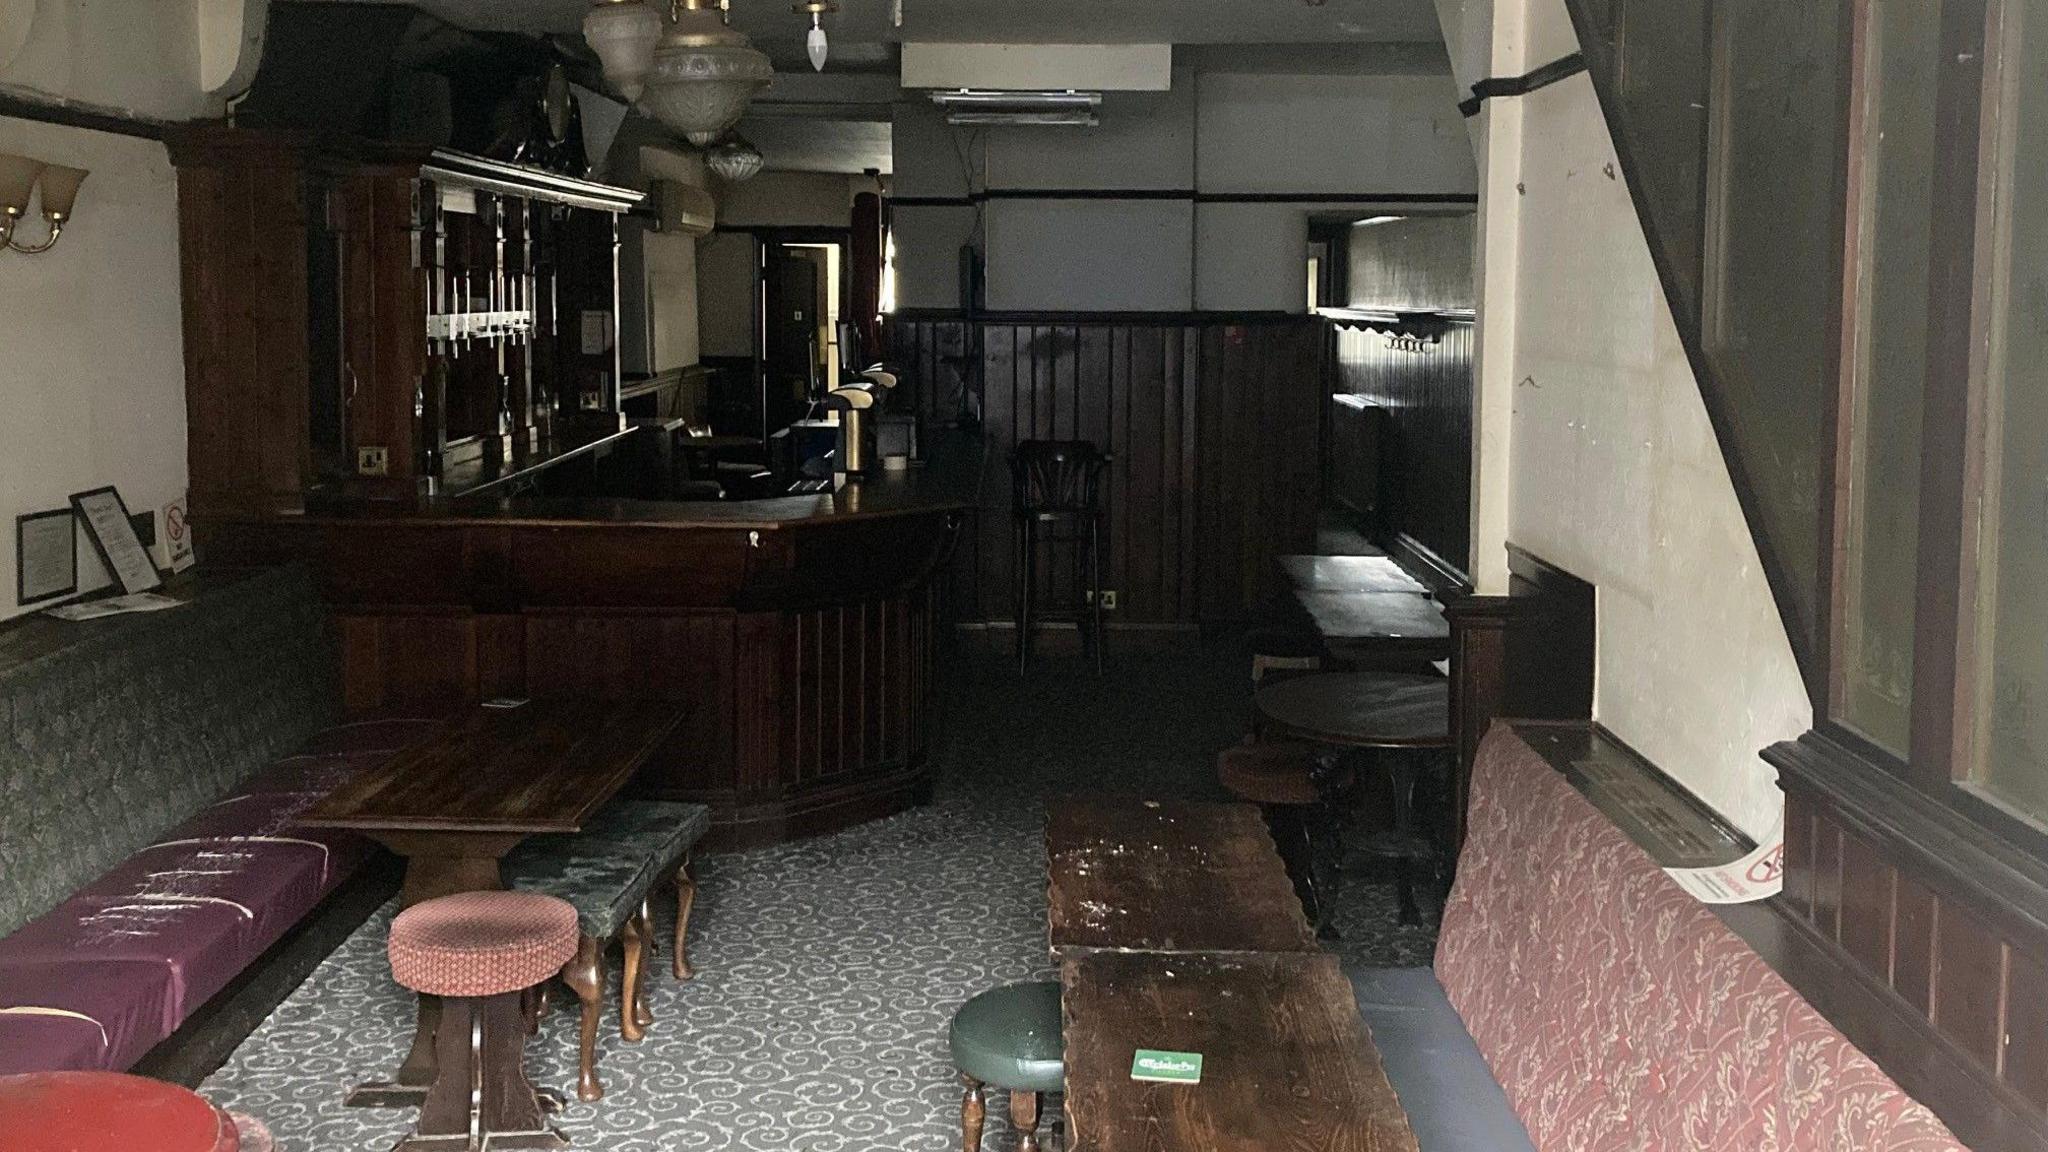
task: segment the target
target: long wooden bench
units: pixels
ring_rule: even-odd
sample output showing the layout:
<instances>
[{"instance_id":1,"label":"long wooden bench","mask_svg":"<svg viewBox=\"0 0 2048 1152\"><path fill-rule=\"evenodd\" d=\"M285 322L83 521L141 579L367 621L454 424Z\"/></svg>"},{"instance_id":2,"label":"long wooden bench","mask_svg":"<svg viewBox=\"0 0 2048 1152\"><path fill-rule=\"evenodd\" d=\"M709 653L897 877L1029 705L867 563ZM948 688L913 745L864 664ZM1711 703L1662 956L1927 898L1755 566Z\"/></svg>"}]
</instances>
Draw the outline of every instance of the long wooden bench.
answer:
<instances>
[{"instance_id":1,"label":"long wooden bench","mask_svg":"<svg viewBox=\"0 0 2048 1152\"><path fill-rule=\"evenodd\" d=\"M1648 855L1507 726L1494 726L1475 760L1467 840L1442 926L1434 968L1355 972L1360 1007L1422 1146L1436 1152L1601 1152L1642 1149L1823 1150L1830 1152L1960 1152L1962 1145L1797 994L1709 910L1679 888Z\"/></svg>"}]
</instances>

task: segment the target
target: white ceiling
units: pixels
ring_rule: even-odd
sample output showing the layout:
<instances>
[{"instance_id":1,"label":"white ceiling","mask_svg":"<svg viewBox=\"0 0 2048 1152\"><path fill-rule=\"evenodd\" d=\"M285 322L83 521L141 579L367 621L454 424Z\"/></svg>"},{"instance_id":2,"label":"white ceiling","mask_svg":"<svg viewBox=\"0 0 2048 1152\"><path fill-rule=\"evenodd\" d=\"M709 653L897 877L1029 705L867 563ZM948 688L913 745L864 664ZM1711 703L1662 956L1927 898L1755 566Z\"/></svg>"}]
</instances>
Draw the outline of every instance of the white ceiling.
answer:
<instances>
[{"instance_id":1,"label":"white ceiling","mask_svg":"<svg viewBox=\"0 0 2048 1152\"><path fill-rule=\"evenodd\" d=\"M1017 43L1382 43L1441 40L1440 27L1432 0L1208 0L902 0L906 19L900 30L891 26L891 0L839 0L840 12L825 18L828 32L852 53L868 56L860 47L909 40ZM408 0L458 26L481 30L576 33L590 0ZM790 0L732 0L733 23L772 51L778 43L799 44L809 19L794 13Z\"/></svg>"}]
</instances>

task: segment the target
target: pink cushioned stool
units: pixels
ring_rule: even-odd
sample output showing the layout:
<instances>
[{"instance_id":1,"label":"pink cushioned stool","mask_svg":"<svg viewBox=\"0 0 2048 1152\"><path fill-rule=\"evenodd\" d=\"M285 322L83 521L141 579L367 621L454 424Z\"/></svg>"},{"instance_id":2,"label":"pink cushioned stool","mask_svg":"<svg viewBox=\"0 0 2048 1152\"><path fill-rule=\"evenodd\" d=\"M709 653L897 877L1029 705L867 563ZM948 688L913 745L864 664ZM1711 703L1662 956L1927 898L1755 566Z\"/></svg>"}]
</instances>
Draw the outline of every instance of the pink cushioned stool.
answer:
<instances>
[{"instance_id":1,"label":"pink cushioned stool","mask_svg":"<svg viewBox=\"0 0 2048 1152\"><path fill-rule=\"evenodd\" d=\"M401 912L392 925L387 948L395 981L419 993L444 998L434 1038L438 1072L422 1106L416 1131L397 1147L415 1152L441 1149L465 1150L567 1148L567 1141L545 1123L539 1100L523 1069L526 1029L520 994L554 976L577 950L579 924L573 906L552 897L528 892L485 891L459 894L425 901Z\"/></svg>"}]
</instances>

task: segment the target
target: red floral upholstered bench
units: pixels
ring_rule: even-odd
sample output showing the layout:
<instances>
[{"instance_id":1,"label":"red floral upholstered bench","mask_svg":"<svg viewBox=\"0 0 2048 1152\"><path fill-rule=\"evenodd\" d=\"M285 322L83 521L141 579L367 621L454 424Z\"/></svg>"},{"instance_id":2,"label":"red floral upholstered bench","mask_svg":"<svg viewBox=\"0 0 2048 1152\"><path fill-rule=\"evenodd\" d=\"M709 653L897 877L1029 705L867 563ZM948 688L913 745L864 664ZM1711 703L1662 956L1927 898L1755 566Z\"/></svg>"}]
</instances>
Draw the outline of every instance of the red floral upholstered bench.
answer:
<instances>
[{"instance_id":1,"label":"red floral upholstered bench","mask_svg":"<svg viewBox=\"0 0 2048 1152\"><path fill-rule=\"evenodd\" d=\"M1474 768L1468 838L1443 921L1434 969L1357 972L1361 1005L1426 1152L1534 1148L1546 1152L1805 1152L1960 1152L1962 1145L1800 997L1712 912L1677 887L1653 860L1507 727L1497 725L1483 743Z\"/></svg>"}]
</instances>

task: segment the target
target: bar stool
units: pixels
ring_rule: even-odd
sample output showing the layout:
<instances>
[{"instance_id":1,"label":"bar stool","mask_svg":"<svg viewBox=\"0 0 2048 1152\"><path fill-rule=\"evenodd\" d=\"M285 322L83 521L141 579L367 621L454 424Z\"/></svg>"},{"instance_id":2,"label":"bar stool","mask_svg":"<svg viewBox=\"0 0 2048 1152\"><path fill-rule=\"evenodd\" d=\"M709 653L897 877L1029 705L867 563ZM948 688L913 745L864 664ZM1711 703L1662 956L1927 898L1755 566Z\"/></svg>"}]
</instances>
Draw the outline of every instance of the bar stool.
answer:
<instances>
[{"instance_id":1,"label":"bar stool","mask_svg":"<svg viewBox=\"0 0 2048 1152\"><path fill-rule=\"evenodd\" d=\"M579 935L576 909L560 899L531 892L479 891L423 901L401 912L392 925L387 949L395 981L417 993L444 998L434 1039L438 1070L422 1106L415 1131L397 1146L398 1152L426 1152L433 1149L560 1149L570 1145L544 1121L541 1103L523 1068L523 1051L527 1033L522 994L554 976L577 951Z\"/></svg>"},{"instance_id":2,"label":"bar stool","mask_svg":"<svg viewBox=\"0 0 2048 1152\"><path fill-rule=\"evenodd\" d=\"M1330 936L1326 895L1319 872L1334 876L1342 860L1335 800L1351 790L1356 778L1352 765L1311 745L1294 741L1263 742L1249 739L1218 754L1217 771L1219 783L1236 798L1259 806L1307 917L1321 935Z\"/></svg>"},{"instance_id":3,"label":"bar stool","mask_svg":"<svg viewBox=\"0 0 2048 1152\"><path fill-rule=\"evenodd\" d=\"M1101 477L1111 458L1089 441L1022 441L1012 455L1014 532L1016 539L1017 654L1020 674L1028 669L1033 629L1039 618L1037 557L1040 543L1071 544L1075 548L1076 584L1084 582L1080 566L1086 565L1087 604L1069 607L1082 627L1099 676L1103 670L1101 540L1103 515Z\"/></svg>"},{"instance_id":4,"label":"bar stool","mask_svg":"<svg viewBox=\"0 0 2048 1152\"><path fill-rule=\"evenodd\" d=\"M981 1147L985 1114L985 1091L989 1086L1010 1091L1011 1120L1019 1135L1018 1152L1040 1152L1037 1132L1043 1095L1060 1093L1064 1086L1061 986L1055 982L1011 984L976 995L955 1014L949 1032L950 1054L966 1086L962 1109L964 1150L974 1152Z\"/></svg>"}]
</instances>

